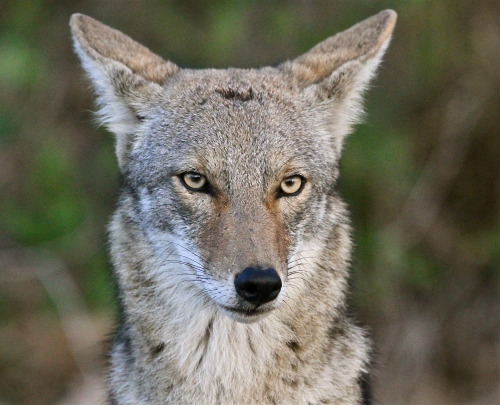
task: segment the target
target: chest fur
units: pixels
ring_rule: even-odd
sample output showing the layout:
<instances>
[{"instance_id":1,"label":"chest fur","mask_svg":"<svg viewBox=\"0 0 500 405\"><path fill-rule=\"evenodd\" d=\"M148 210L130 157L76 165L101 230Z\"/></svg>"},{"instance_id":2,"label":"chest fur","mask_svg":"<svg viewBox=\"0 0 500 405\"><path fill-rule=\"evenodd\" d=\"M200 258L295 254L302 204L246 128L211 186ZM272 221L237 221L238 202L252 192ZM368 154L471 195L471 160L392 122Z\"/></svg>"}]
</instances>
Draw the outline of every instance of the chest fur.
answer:
<instances>
[{"instance_id":1,"label":"chest fur","mask_svg":"<svg viewBox=\"0 0 500 405\"><path fill-rule=\"evenodd\" d=\"M116 345L113 353L115 374L114 389L123 390L123 380L127 380L127 392L118 393L125 404L137 401L156 403L244 404L249 403L264 404L309 403L356 403L359 393L357 377L365 362L366 354L356 349L363 338L353 330L348 340L345 334L345 326L342 331L331 326L319 329L312 324L308 334L298 334L275 317L271 317L265 322L247 325L230 321L224 315L206 310L188 321L184 319L184 328L178 328L172 325L156 334L161 343L152 347L150 338L146 341L137 329L130 329L127 333L136 334L127 348L122 342ZM124 401L125 397L135 398L131 402Z\"/></svg>"}]
</instances>

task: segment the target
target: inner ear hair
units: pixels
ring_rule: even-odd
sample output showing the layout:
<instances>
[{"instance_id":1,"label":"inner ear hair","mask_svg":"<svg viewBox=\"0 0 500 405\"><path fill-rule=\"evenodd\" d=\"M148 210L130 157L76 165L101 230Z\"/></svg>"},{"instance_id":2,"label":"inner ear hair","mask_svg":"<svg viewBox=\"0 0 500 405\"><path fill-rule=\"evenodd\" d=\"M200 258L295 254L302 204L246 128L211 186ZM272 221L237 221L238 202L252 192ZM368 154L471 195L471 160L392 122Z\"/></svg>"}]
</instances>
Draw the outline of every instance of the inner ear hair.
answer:
<instances>
[{"instance_id":1,"label":"inner ear hair","mask_svg":"<svg viewBox=\"0 0 500 405\"><path fill-rule=\"evenodd\" d=\"M318 83L325 79L347 62L356 61L363 63L369 59L377 56L385 50L395 26L397 15L393 10L385 10L357 24L346 30L331 37L315 46L311 50L292 61L284 64L283 68L290 71L295 78L305 86Z\"/></svg>"},{"instance_id":2,"label":"inner ear hair","mask_svg":"<svg viewBox=\"0 0 500 405\"><path fill-rule=\"evenodd\" d=\"M71 18L70 23L74 38L80 46L82 51L96 62L103 64L113 61L118 62L124 65L133 73L148 81L163 85L168 78L179 69L174 63L167 61L150 51L150 50L119 31L105 25L92 18L82 14L73 14Z\"/></svg>"}]
</instances>

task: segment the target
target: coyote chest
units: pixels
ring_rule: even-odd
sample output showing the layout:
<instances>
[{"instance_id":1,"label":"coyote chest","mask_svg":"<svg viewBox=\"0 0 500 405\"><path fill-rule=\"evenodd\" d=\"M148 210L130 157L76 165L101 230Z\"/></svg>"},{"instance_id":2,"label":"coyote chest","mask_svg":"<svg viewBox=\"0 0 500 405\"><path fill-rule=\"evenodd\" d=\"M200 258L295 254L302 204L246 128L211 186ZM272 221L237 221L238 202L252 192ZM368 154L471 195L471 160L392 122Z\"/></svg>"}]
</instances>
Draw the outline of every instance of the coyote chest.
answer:
<instances>
[{"instance_id":1,"label":"coyote chest","mask_svg":"<svg viewBox=\"0 0 500 405\"><path fill-rule=\"evenodd\" d=\"M75 14L70 21L76 50L95 87L100 107L98 114L103 124L116 135L116 154L124 182L118 206L110 226L111 251L122 317L112 346L109 379L109 396L111 404L354 404L367 401L363 388L368 366L369 345L362 331L345 314L345 297L351 248L347 210L335 190L343 141L360 115L362 94L387 48L397 15L388 9L330 38L294 60L275 67L256 69L198 70L184 69L164 60L125 35L83 15Z\"/></svg>"}]
</instances>

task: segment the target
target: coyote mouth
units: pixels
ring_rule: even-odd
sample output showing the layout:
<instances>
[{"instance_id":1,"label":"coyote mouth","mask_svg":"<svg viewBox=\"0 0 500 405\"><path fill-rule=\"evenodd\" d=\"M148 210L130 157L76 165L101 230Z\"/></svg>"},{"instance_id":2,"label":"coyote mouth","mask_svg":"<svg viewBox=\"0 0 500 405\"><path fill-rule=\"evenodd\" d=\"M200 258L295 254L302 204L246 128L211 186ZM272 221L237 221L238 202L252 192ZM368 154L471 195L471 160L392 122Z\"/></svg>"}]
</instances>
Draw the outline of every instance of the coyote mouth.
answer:
<instances>
[{"instance_id":1,"label":"coyote mouth","mask_svg":"<svg viewBox=\"0 0 500 405\"><path fill-rule=\"evenodd\" d=\"M269 308L265 309L265 308L243 309L244 308L231 307L221 306L222 309L232 314L245 318L252 318L267 314L273 310L273 308Z\"/></svg>"}]
</instances>

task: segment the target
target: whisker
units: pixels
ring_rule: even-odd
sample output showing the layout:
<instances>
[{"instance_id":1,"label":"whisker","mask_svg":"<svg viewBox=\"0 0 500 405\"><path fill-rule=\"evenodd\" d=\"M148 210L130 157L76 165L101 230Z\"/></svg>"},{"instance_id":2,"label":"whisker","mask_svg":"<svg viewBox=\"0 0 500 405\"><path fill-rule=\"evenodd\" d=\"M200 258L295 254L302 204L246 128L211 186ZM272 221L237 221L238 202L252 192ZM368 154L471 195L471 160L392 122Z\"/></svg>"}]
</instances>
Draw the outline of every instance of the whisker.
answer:
<instances>
[{"instance_id":1,"label":"whisker","mask_svg":"<svg viewBox=\"0 0 500 405\"><path fill-rule=\"evenodd\" d=\"M208 264L208 261L199 255L193 252L189 249L184 246L173 241L170 241L170 243L171 243L181 248L182 248L190 253L199 259L203 262L207 264Z\"/></svg>"},{"instance_id":2,"label":"whisker","mask_svg":"<svg viewBox=\"0 0 500 405\"><path fill-rule=\"evenodd\" d=\"M164 259L163 264L180 264L185 265L198 270L203 270L204 268L189 262L182 261L178 260L171 259L169 260L165 260Z\"/></svg>"}]
</instances>

